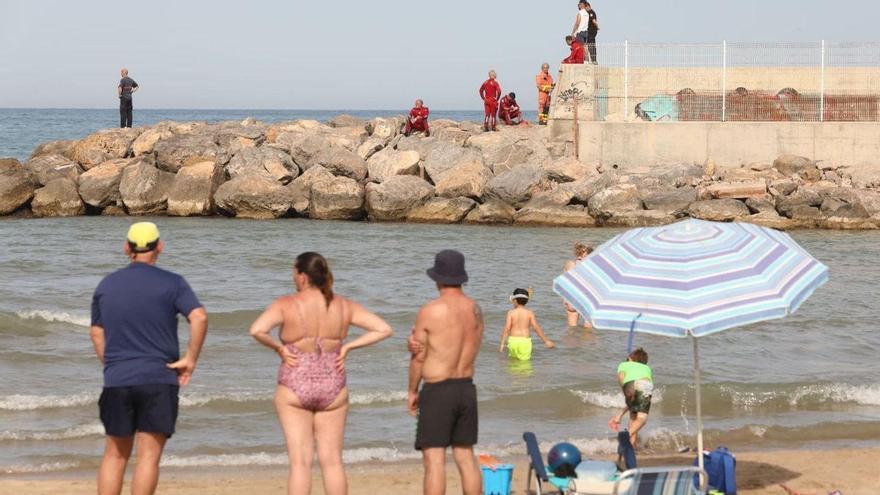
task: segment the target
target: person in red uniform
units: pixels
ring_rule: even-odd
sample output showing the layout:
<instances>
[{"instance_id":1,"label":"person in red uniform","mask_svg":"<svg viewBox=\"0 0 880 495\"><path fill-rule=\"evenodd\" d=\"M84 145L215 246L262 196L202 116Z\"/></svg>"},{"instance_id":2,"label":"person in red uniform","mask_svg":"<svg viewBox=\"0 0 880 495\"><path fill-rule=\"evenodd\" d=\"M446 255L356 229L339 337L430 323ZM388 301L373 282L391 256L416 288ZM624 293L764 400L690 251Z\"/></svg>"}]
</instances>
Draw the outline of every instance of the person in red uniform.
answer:
<instances>
[{"instance_id":1,"label":"person in red uniform","mask_svg":"<svg viewBox=\"0 0 880 495\"><path fill-rule=\"evenodd\" d=\"M512 92L500 99L500 116L503 122L507 125L520 125L523 121L519 105L516 101L516 94Z\"/></svg>"},{"instance_id":2,"label":"person in red uniform","mask_svg":"<svg viewBox=\"0 0 880 495\"><path fill-rule=\"evenodd\" d=\"M501 88L499 84L496 80L497 76L494 70L489 71L489 78L481 86L479 90L479 94L483 101L485 114L484 121L484 131L497 131L496 124L498 107L498 103L501 97Z\"/></svg>"},{"instance_id":3,"label":"person in red uniform","mask_svg":"<svg viewBox=\"0 0 880 495\"><path fill-rule=\"evenodd\" d=\"M585 51L581 42L573 36L566 36L565 41L569 45L571 50L570 55L561 62L564 64L583 64L585 60Z\"/></svg>"},{"instance_id":4,"label":"person in red uniform","mask_svg":"<svg viewBox=\"0 0 880 495\"><path fill-rule=\"evenodd\" d=\"M421 99L417 99L414 106L409 113L409 117L406 122L404 130L404 135L408 137L413 132L423 132L426 137L430 136L429 124L428 123L429 109L425 107Z\"/></svg>"}]
</instances>

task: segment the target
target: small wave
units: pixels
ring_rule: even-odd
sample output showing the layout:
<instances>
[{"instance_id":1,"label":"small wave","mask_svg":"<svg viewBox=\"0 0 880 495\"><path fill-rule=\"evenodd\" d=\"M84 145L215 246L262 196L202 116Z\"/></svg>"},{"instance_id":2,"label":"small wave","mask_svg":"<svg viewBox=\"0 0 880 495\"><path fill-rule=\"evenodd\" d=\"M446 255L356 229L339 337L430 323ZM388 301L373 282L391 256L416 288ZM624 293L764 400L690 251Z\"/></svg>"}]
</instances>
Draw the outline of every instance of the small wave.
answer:
<instances>
[{"instance_id":1,"label":"small wave","mask_svg":"<svg viewBox=\"0 0 880 495\"><path fill-rule=\"evenodd\" d=\"M77 467L79 464L75 462L51 462L53 463L31 464L22 464L7 466L0 466L0 473L7 474L16 474L39 473L61 471L71 469Z\"/></svg>"},{"instance_id":2,"label":"small wave","mask_svg":"<svg viewBox=\"0 0 880 495\"><path fill-rule=\"evenodd\" d=\"M0 399L0 410L21 411L26 411L44 409L51 409L73 407L78 407L96 403L98 399L98 394L83 393L79 393L65 396L49 395L27 395L17 394L5 396Z\"/></svg>"},{"instance_id":3,"label":"small wave","mask_svg":"<svg viewBox=\"0 0 880 495\"><path fill-rule=\"evenodd\" d=\"M351 405L363 405L387 403L401 402L407 400L407 392L379 392L357 393L352 393L349 400Z\"/></svg>"},{"instance_id":4,"label":"small wave","mask_svg":"<svg viewBox=\"0 0 880 495\"><path fill-rule=\"evenodd\" d=\"M581 402L602 408L611 409L617 409L622 408L625 404L621 391L587 391L570 389L569 392L579 398ZM652 403L656 404L662 401L663 395L663 390L659 387L653 391Z\"/></svg>"},{"instance_id":5,"label":"small wave","mask_svg":"<svg viewBox=\"0 0 880 495\"><path fill-rule=\"evenodd\" d=\"M820 384L801 387L794 393L789 402L793 406L816 401L821 402L827 402L842 403L851 402L861 405L880 406L880 384L876 384L860 386L845 384Z\"/></svg>"},{"instance_id":6,"label":"small wave","mask_svg":"<svg viewBox=\"0 0 880 495\"><path fill-rule=\"evenodd\" d=\"M16 314L19 318L29 320L42 320L48 322L68 323L82 327L89 327L91 323L91 319L87 316L77 315L61 311L45 310L26 310L22 311L17 311Z\"/></svg>"},{"instance_id":7,"label":"small wave","mask_svg":"<svg viewBox=\"0 0 880 495\"><path fill-rule=\"evenodd\" d=\"M181 394L180 399L180 405L184 407L201 407L216 402L225 401L241 403L264 401L271 401L273 397L271 393L241 392L233 392L229 393L207 394L200 393Z\"/></svg>"},{"instance_id":8,"label":"small wave","mask_svg":"<svg viewBox=\"0 0 880 495\"><path fill-rule=\"evenodd\" d=\"M257 453L181 456L168 456L161 461L162 466L173 467L201 467L224 466L283 466L288 464L288 456L284 453L274 453L261 452ZM349 464L371 461L388 462L419 459L420 454L414 451L402 452L395 448L381 447L374 448L356 448L343 451L343 461Z\"/></svg>"},{"instance_id":9,"label":"small wave","mask_svg":"<svg viewBox=\"0 0 880 495\"><path fill-rule=\"evenodd\" d=\"M0 440L13 440L17 441L32 440L44 441L49 440L63 440L90 437L91 436L102 436L105 432L102 424L94 423L96 424L81 425L68 428L62 430L44 431L0 431Z\"/></svg>"}]
</instances>

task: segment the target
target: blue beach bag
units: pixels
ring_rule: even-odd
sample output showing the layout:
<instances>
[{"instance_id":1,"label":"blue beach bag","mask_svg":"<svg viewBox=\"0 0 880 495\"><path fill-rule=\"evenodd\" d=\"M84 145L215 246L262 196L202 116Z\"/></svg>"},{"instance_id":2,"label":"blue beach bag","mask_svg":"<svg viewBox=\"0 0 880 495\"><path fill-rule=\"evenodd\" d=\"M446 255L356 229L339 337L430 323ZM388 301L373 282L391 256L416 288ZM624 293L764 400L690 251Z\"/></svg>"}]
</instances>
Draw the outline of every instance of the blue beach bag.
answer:
<instances>
[{"instance_id":1,"label":"blue beach bag","mask_svg":"<svg viewBox=\"0 0 880 495\"><path fill-rule=\"evenodd\" d=\"M704 468L708 475L708 482L709 488L719 491L727 495L737 495L735 474L736 460L734 455L730 453L726 447L721 446L710 452L704 450L703 455ZM699 483L698 477L695 477L695 483ZM698 460L695 460L694 465L698 465Z\"/></svg>"},{"instance_id":2,"label":"blue beach bag","mask_svg":"<svg viewBox=\"0 0 880 495\"><path fill-rule=\"evenodd\" d=\"M514 466L509 464L496 465L494 470L487 466L482 466L483 490L484 495L510 495L510 488Z\"/></svg>"}]
</instances>

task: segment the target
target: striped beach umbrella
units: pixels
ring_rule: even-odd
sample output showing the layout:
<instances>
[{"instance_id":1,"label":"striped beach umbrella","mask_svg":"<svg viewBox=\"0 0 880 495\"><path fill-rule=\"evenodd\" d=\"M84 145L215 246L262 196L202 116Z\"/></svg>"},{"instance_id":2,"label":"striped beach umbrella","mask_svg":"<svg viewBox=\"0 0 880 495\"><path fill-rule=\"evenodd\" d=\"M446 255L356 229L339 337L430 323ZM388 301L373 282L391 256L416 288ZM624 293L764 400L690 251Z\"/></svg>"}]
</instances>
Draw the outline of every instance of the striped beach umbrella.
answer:
<instances>
[{"instance_id":1,"label":"striped beach umbrella","mask_svg":"<svg viewBox=\"0 0 880 495\"><path fill-rule=\"evenodd\" d=\"M693 343L698 425L698 450L702 452L702 424L700 398L699 358L697 338L727 329L786 316L794 312L828 277L828 268L815 259L785 233L747 223L721 223L689 219L666 226L634 229L618 235L596 249L594 253L554 280L553 289L598 329L647 333L675 337L690 337Z\"/></svg>"}]
</instances>

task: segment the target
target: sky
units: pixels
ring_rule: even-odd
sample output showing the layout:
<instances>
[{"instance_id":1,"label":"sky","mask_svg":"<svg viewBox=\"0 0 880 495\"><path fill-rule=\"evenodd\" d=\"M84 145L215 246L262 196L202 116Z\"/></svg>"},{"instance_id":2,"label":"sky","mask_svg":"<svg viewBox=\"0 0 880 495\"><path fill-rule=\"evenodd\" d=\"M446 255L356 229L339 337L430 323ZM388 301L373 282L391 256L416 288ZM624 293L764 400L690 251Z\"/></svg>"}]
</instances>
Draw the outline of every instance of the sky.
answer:
<instances>
[{"instance_id":1,"label":"sky","mask_svg":"<svg viewBox=\"0 0 880 495\"><path fill-rule=\"evenodd\" d=\"M509 0L502 2L479 0L341 2L290 0L211 1L193 0L130 2L95 0L0 0L0 107L107 108L117 106L116 89L122 65L142 87L135 97L136 108L293 109L406 109L419 97L430 107L444 110L481 109L477 91L489 68L496 68L503 90L531 95L540 64L546 60L555 68L568 51L562 38L572 30L577 9L575 0ZM636 42L804 41L868 41L876 38L880 4L868 1L716 0L596 0L593 4L600 21L599 43ZM527 109L534 109L533 98L519 98Z\"/></svg>"}]
</instances>

